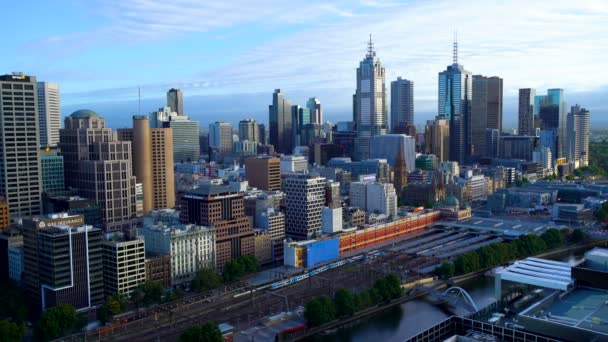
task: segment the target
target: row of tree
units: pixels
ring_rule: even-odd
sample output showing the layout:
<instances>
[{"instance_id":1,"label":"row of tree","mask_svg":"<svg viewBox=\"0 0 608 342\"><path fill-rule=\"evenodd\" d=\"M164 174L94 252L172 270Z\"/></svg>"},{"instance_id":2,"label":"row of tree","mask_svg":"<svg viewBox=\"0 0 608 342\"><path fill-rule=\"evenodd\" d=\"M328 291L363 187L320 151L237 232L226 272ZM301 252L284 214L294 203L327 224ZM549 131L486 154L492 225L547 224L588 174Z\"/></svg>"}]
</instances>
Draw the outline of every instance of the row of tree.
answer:
<instances>
[{"instance_id":1,"label":"row of tree","mask_svg":"<svg viewBox=\"0 0 608 342\"><path fill-rule=\"evenodd\" d=\"M372 288L357 294L355 294L343 288L337 290L334 296L333 300L326 296L316 297L309 301L305 306L304 316L309 327L319 326L329 322L337 318L350 316L363 309L401 297L403 295L403 291L399 277L396 274L392 273L387 276L378 279Z\"/></svg>"},{"instance_id":2,"label":"row of tree","mask_svg":"<svg viewBox=\"0 0 608 342\"><path fill-rule=\"evenodd\" d=\"M222 334L217 324L209 322L203 325L191 327L181 334L179 338L179 342L222 342L223 340Z\"/></svg>"},{"instance_id":3,"label":"row of tree","mask_svg":"<svg viewBox=\"0 0 608 342\"><path fill-rule=\"evenodd\" d=\"M576 243L582 241L585 237L583 232L579 228L571 232L566 229L559 230L551 228L548 229L540 236L529 234L523 235L511 242L501 242L482 247L476 250L462 254L452 261L447 261L435 270L436 274L442 277L447 278L457 275L461 275L501 265L513 260L523 258L562 246L567 240Z\"/></svg>"},{"instance_id":4,"label":"row of tree","mask_svg":"<svg viewBox=\"0 0 608 342\"><path fill-rule=\"evenodd\" d=\"M258 271L259 265L257 258L253 256L242 256L238 258L227 262L224 267L224 270L221 276L214 269L201 269L194 278L191 283L191 288L199 292L208 291L220 287L223 283L227 283L239 280L244 275Z\"/></svg>"}]
</instances>

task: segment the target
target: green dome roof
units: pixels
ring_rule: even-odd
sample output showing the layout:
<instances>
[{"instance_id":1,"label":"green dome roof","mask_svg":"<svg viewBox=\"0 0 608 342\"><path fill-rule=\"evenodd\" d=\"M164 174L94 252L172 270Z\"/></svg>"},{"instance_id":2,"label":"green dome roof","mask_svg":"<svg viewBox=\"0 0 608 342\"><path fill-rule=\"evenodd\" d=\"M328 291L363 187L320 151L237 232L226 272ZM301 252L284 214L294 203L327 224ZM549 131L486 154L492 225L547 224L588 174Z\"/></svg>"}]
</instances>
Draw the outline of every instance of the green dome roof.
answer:
<instances>
[{"instance_id":1,"label":"green dome roof","mask_svg":"<svg viewBox=\"0 0 608 342\"><path fill-rule=\"evenodd\" d=\"M100 115L95 112L91 110L86 109L82 109L74 112L69 116L75 119L87 119L92 117L101 118L102 118Z\"/></svg>"},{"instance_id":2,"label":"green dome roof","mask_svg":"<svg viewBox=\"0 0 608 342\"><path fill-rule=\"evenodd\" d=\"M451 195L447 197L446 197L444 201L444 206L453 207L459 207L460 205L459 200L455 197Z\"/></svg>"}]
</instances>

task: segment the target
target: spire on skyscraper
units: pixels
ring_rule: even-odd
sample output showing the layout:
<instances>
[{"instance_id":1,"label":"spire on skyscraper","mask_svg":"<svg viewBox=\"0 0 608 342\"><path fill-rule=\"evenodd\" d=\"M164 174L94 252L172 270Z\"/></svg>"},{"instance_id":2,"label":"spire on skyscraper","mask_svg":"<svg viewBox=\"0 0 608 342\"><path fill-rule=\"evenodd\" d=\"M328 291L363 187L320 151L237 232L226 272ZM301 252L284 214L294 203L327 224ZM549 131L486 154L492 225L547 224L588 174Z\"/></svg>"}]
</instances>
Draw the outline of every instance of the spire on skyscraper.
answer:
<instances>
[{"instance_id":1,"label":"spire on skyscraper","mask_svg":"<svg viewBox=\"0 0 608 342\"><path fill-rule=\"evenodd\" d=\"M375 57L375 51L373 49L373 45L371 32L369 36L368 50L367 57Z\"/></svg>"},{"instance_id":2,"label":"spire on skyscraper","mask_svg":"<svg viewBox=\"0 0 608 342\"><path fill-rule=\"evenodd\" d=\"M454 35L453 52L453 64L458 64L458 50L457 35L457 31L454 31Z\"/></svg>"}]
</instances>

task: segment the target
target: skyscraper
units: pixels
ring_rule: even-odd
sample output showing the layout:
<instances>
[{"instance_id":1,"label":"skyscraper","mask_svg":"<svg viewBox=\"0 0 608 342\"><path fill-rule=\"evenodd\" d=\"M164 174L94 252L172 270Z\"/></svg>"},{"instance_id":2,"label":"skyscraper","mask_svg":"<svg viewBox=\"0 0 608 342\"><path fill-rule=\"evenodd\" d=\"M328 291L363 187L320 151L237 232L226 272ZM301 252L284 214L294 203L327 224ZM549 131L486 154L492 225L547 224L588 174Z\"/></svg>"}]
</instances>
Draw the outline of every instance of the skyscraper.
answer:
<instances>
[{"instance_id":1,"label":"skyscraper","mask_svg":"<svg viewBox=\"0 0 608 342\"><path fill-rule=\"evenodd\" d=\"M426 153L435 155L441 163L442 162L449 161L449 153L450 147L449 143L450 137L450 132L449 121L442 119L428 120L425 129Z\"/></svg>"},{"instance_id":2,"label":"skyscraper","mask_svg":"<svg viewBox=\"0 0 608 342\"><path fill-rule=\"evenodd\" d=\"M231 155L233 146L233 138L232 125L229 123L221 121L217 121L209 125L209 146L212 151L216 154L217 158L222 159L223 157Z\"/></svg>"},{"instance_id":3,"label":"skyscraper","mask_svg":"<svg viewBox=\"0 0 608 342\"><path fill-rule=\"evenodd\" d=\"M406 134L406 127L410 124L414 124L414 82L398 77L397 80L391 82L391 129L392 133L402 134Z\"/></svg>"},{"instance_id":4,"label":"skyscraper","mask_svg":"<svg viewBox=\"0 0 608 342\"><path fill-rule=\"evenodd\" d=\"M284 178L282 188L286 195L287 208L286 213L286 235L294 239L301 240L309 239L320 234L322 225L322 209L325 203L325 185L326 179L312 174L290 174Z\"/></svg>"},{"instance_id":5,"label":"skyscraper","mask_svg":"<svg viewBox=\"0 0 608 342\"><path fill-rule=\"evenodd\" d=\"M280 160L278 157L263 156L251 157L245 161L246 171L245 177L250 186L258 188L267 191L280 191L281 185Z\"/></svg>"},{"instance_id":6,"label":"skyscraper","mask_svg":"<svg viewBox=\"0 0 608 342\"><path fill-rule=\"evenodd\" d=\"M439 73L438 78L438 115L440 119L444 119L449 122L450 132L450 144L449 159L463 164L466 157L470 155L471 150L470 137L470 122L469 117L471 112L472 90L472 73L464 69L462 65L458 64L458 48L456 40L454 46L453 64L447 67L445 71Z\"/></svg>"},{"instance_id":7,"label":"skyscraper","mask_svg":"<svg viewBox=\"0 0 608 342\"><path fill-rule=\"evenodd\" d=\"M38 104L39 123L40 137L40 144L43 148L47 146L56 147L59 141L59 131L61 127L60 92L60 88L58 84L47 82L37 82Z\"/></svg>"},{"instance_id":8,"label":"skyscraper","mask_svg":"<svg viewBox=\"0 0 608 342\"><path fill-rule=\"evenodd\" d=\"M528 88L519 89L518 114L518 134L523 135L535 135L534 119L534 115L535 111L534 106L535 97L536 93L535 89Z\"/></svg>"},{"instance_id":9,"label":"skyscraper","mask_svg":"<svg viewBox=\"0 0 608 342\"><path fill-rule=\"evenodd\" d=\"M1 167L0 180L0 195L5 197L10 209L10 217L17 218L41 213L41 193L42 187L40 162L38 156L40 143L39 134L39 118L37 98L37 85L35 76L27 76L20 73L9 75L0 76L0 87L2 91L2 101L0 101L0 163Z\"/></svg>"},{"instance_id":10,"label":"skyscraper","mask_svg":"<svg viewBox=\"0 0 608 342\"><path fill-rule=\"evenodd\" d=\"M488 155L485 143L485 135L486 129L497 129L500 133L502 130L502 83L502 79L498 77L487 77L480 75L474 75L472 83L472 92L471 111L468 119L470 130L468 134L470 138L470 150L471 156L480 157L487 157Z\"/></svg>"},{"instance_id":11,"label":"skyscraper","mask_svg":"<svg viewBox=\"0 0 608 342\"><path fill-rule=\"evenodd\" d=\"M563 89L548 89L547 95L539 95L535 96L534 110L537 111L540 121L541 130L550 131L554 131L556 142L552 150L554 158L560 158L567 157L567 114L566 103L564 99Z\"/></svg>"},{"instance_id":12,"label":"skyscraper","mask_svg":"<svg viewBox=\"0 0 608 342\"><path fill-rule=\"evenodd\" d=\"M240 142L246 140L257 143L262 143L260 139L260 126L257 121L251 118L247 118L240 121L238 127L239 133L238 133Z\"/></svg>"},{"instance_id":13,"label":"skyscraper","mask_svg":"<svg viewBox=\"0 0 608 342\"><path fill-rule=\"evenodd\" d=\"M292 105L292 126L293 142L294 146L300 146L305 145L304 141L305 131L305 126L309 124L311 119L311 114L309 108L303 108L298 105Z\"/></svg>"},{"instance_id":14,"label":"skyscraper","mask_svg":"<svg viewBox=\"0 0 608 342\"><path fill-rule=\"evenodd\" d=\"M495 76L488 78L488 93L487 97L488 101L487 110L487 124L486 128L493 129L497 129L502 132L503 101L503 82L502 78ZM474 91L473 94L474 97Z\"/></svg>"},{"instance_id":15,"label":"skyscraper","mask_svg":"<svg viewBox=\"0 0 608 342\"><path fill-rule=\"evenodd\" d=\"M363 160L369 158L369 139L373 136L386 134L388 125L386 105L385 70L380 61L376 56L370 34L370 39L366 56L361 62L357 70L357 86L356 91L353 97L353 120L355 123L357 134L355 145L355 160Z\"/></svg>"},{"instance_id":16,"label":"skyscraper","mask_svg":"<svg viewBox=\"0 0 608 342\"><path fill-rule=\"evenodd\" d=\"M40 158L41 164L42 192L48 193L51 192L56 192L65 190L64 178L64 171L63 156L51 155L45 155Z\"/></svg>"},{"instance_id":17,"label":"skyscraper","mask_svg":"<svg viewBox=\"0 0 608 342\"><path fill-rule=\"evenodd\" d=\"M155 128L171 128L173 136L173 159L175 163L194 161L200 160L200 139L199 135L200 129L200 125L198 121L190 120L188 116L183 115L179 115L168 107L164 107L155 112L150 113L149 117L150 127Z\"/></svg>"},{"instance_id":18,"label":"skyscraper","mask_svg":"<svg viewBox=\"0 0 608 342\"><path fill-rule=\"evenodd\" d=\"M64 124L65 128L60 130L60 141L59 146L63 152L66 186L78 189L81 195L92 200L101 207L104 231L112 231L126 229L133 227L136 210L135 178L132 173L132 147L130 141L115 141L112 129L106 128L104 118L90 110L79 110L66 117Z\"/></svg>"},{"instance_id":19,"label":"skyscraper","mask_svg":"<svg viewBox=\"0 0 608 342\"><path fill-rule=\"evenodd\" d=\"M273 104L269 106L269 144L273 145L277 153L289 154L293 153L293 148L292 115L292 104L290 100L284 98L284 93L279 89L275 89L273 96Z\"/></svg>"},{"instance_id":20,"label":"skyscraper","mask_svg":"<svg viewBox=\"0 0 608 342\"><path fill-rule=\"evenodd\" d=\"M181 90L175 88L171 88L167 93L167 107L169 107L170 108L172 112L176 112L178 116L179 115L184 115L183 108L183 94Z\"/></svg>"},{"instance_id":21,"label":"skyscraper","mask_svg":"<svg viewBox=\"0 0 608 342\"><path fill-rule=\"evenodd\" d=\"M319 99L315 97L311 97L307 102L306 107L309 110L310 114L310 123L318 124L322 124L323 122L323 117L321 103Z\"/></svg>"},{"instance_id":22,"label":"skyscraper","mask_svg":"<svg viewBox=\"0 0 608 342\"><path fill-rule=\"evenodd\" d=\"M572 109L568 115L568 160L575 163L576 167L588 166L589 162L589 129L590 115L589 111L584 108L581 108L578 104L570 108Z\"/></svg>"}]
</instances>

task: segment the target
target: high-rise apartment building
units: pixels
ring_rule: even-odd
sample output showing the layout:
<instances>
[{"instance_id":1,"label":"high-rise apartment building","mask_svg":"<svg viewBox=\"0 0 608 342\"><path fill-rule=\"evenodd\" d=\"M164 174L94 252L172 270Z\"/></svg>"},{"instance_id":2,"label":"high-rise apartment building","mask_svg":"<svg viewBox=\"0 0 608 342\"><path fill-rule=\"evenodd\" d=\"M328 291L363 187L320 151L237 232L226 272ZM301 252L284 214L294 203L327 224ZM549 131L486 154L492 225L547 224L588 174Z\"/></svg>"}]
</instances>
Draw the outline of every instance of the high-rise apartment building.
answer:
<instances>
[{"instance_id":1,"label":"high-rise apartment building","mask_svg":"<svg viewBox=\"0 0 608 342\"><path fill-rule=\"evenodd\" d=\"M355 123L357 134L355 145L355 160L363 160L369 158L369 139L373 136L386 134L388 126L386 103L385 74L385 69L380 61L376 56L370 36L366 57L361 61L357 71L357 86L355 94L353 96L353 120Z\"/></svg>"},{"instance_id":2,"label":"high-rise apartment building","mask_svg":"<svg viewBox=\"0 0 608 342\"><path fill-rule=\"evenodd\" d=\"M61 127L61 115L60 88L58 84L47 82L38 82L37 85L39 122L40 142L40 146L45 147L56 147L59 142L59 131Z\"/></svg>"},{"instance_id":3,"label":"high-rise apartment building","mask_svg":"<svg viewBox=\"0 0 608 342\"><path fill-rule=\"evenodd\" d=\"M292 238L300 240L309 239L320 234L322 225L322 211L325 201L325 185L326 179L313 174L290 174L283 179L282 188L286 195L286 235Z\"/></svg>"},{"instance_id":4,"label":"high-rise apartment building","mask_svg":"<svg viewBox=\"0 0 608 342\"><path fill-rule=\"evenodd\" d=\"M589 166L589 139L590 117L589 111L577 105L571 107L571 111L568 115L568 160L575 163L575 167Z\"/></svg>"},{"instance_id":5,"label":"high-rise apartment building","mask_svg":"<svg viewBox=\"0 0 608 342\"><path fill-rule=\"evenodd\" d=\"M269 144L273 145L277 153L289 154L293 153L293 148L292 115L292 104L290 100L286 99L284 94L280 89L276 89L273 94L273 104L269 106Z\"/></svg>"},{"instance_id":6,"label":"high-rise apartment building","mask_svg":"<svg viewBox=\"0 0 608 342\"><path fill-rule=\"evenodd\" d=\"M425 141L426 153L435 155L440 162L449 161L450 138L450 130L449 121L442 119L428 120L425 129Z\"/></svg>"},{"instance_id":7,"label":"high-rise apartment building","mask_svg":"<svg viewBox=\"0 0 608 342\"><path fill-rule=\"evenodd\" d=\"M251 118L240 120L238 128L239 132L238 131L239 140L244 141L246 140L257 143L262 143L260 139L260 126L257 121Z\"/></svg>"},{"instance_id":8,"label":"high-rise apartment building","mask_svg":"<svg viewBox=\"0 0 608 342\"><path fill-rule=\"evenodd\" d=\"M541 130L554 132L556 141L555 145L552 149L552 151L554 158L563 158L567 157L567 113L566 104L564 97L563 89L547 89L547 95L539 95L535 96L534 109L538 115L540 122L540 126Z\"/></svg>"},{"instance_id":9,"label":"high-rise apartment building","mask_svg":"<svg viewBox=\"0 0 608 342\"><path fill-rule=\"evenodd\" d=\"M9 205L11 218L41 214L41 193L42 187L39 156L39 119L37 95L37 85L36 78L32 76L27 76L20 73L9 75L0 76L0 86L2 93L2 99L0 103L0 163L1 167L0 182L0 195L4 196Z\"/></svg>"},{"instance_id":10,"label":"high-rise apartment building","mask_svg":"<svg viewBox=\"0 0 608 342\"><path fill-rule=\"evenodd\" d=\"M414 82L398 77L397 80L391 82L391 129L392 133L402 134L406 134L406 127L410 124L414 124Z\"/></svg>"},{"instance_id":11,"label":"high-rise apartment building","mask_svg":"<svg viewBox=\"0 0 608 342\"><path fill-rule=\"evenodd\" d=\"M46 217L36 217L23 221L24 263L24 286L35 310L43 309L63 303L72 305L76 310L86 309L100 304L104 302L102 260L102 234L100 230L84 224L84 219L82 215L72 216L63 214Z\"/></svg>"},{"instance_id":12,"label":"high-rise apartment building","mask_svg":"<svg viewBox=\"0 0 608 342\"><path fill-rule=\"evenodd\" d=\"M148 116L133 116L133 129L118 129L119 140L132 142L133 150L133 173L136 177L138 184L141 184L142 198L141 214L146 215L149 211L175 207L175 193L173 147L173 128L150 128Z\"/></svg>"},{"instance_id":13,"label":"high-rise apartment building","mask_svg":"<svg viewBox=\"0 0 608 342\"><path fill-rule=\"evenodd\" d=\"M470 150L471 156L480 157L487 157L485 141L485 133L486 129L497 129L500 133L502 130L502 79L498 77L488 77L480 75L474 75L472 82L472 92L471 111L469 119L469 126L471 131L468 135L470 138Z\"/></svg>"},{"instance_id":14,"label":"high-rise apartment building","mask_svg":"<svg viewBox=\"0 0 608 342\"><path fill-rule=\"evenodd\" d=\"M248 158L245 162L245 177L249 183L250 186L267 191L280 191L281 186L281 182L280 159L276 157L266 156L261 156L255 157Z\"/></svg>"},{"instance_id":15,"label":"high-rise apartment building","mask_svg":"<svg viewBox=\"0 0 608 342\"><path fill-rule=\"evenodd\" d=\"M315 97L312 97L308 99L306 106L310 113L310 123L318 124L322 124L323 122L323 117L321 103L319 99Z\"/></svg>"},{"instance_id":16,"label":"high-rise apartment building","mask_svg":"<svg viewBox=\"0 0 608 342\"><path fill-rule=\"evenodd\" d=\"M458 64L457 47L457 42L454 42L454 51L453 64L447 67L445 71L440 72L438 76L438 113L439 119L446 119L449 123L449 134L450 138L449 151L449 160L458 162L463 164L465 160L470 154L471 150L470 137L470 120L472 93L472 73L464 69L462 65Z\"/></svg>"},{"instance_id":17,"label":"high-rise apartment building","mask_svg":"<svg viewBox=\"0 0 608 342\"><path fill-rule=\"evenodd\" d=\"M60 132L60 147L63 154L66 186L78 189L81 195L92 200L101 207L103 224L105 232L132 228L136 211L136 196L135 189L136 179L133 175L131 141L115 141L112 129L105 127L105 119L94 112L89 110L79 110L67 117L64 123L65 127Z\"/></svg>"},{"instance_id":18,"label":"high-rise apartment building","mask_svg":"<svg viewBox=\"0 0 608 342\"><path fill-rule=\"evenodd\" d=\"M203 185L182 197L182 201L180 217L183 223L190 223L210 227L214 229L216 241L216 266L218 270L222 270L226 262L244 255L254 255L255 251L254 240L254 232L251 227L249 219L244 212L244 201L243 194L235 191L228 187L211 182Z\"/></svg>"},{"instance_id":19,"label":"high-rise apartment building","mask_svg":"<svg viewBox=\"0 0 608 342\"><path fill-rule=\"evenodd\" d=\"M518 134L523 135L535 135L534 115L535 111L534 106L536 92L535 89L527 88L519 89L518 112Z\"/></svg>"},{"instance_id":20,"label":"high-rise apartment building","mask_svg":"<svg viewBox=\"0 0 608 342\"><path fill-rule=\"evenodd\" d=\"M190 120L186 115L180 115L176 112L172 111L170 107L164 107L155 112L150 113L149 120L151 128L171 128L173 137L173 159L175 163L194 162L199 161L201 152L200 147L200 125L198 121Z\"/></svg>"},{"instance_id":21,"label":"high-rise apartment building","mask_svg":"<svg viewBox=\"0 0 608 342\"><path fill-rule=\"evenodd\" d=\"M57 192L65 190L64 163L63 156L53 155L44 155L40 158L41 168L42 192L49 193Z\"/></svg>"},{"instance_id":22,"label":"high-rise apartment building","mask_svg":"<svg viewBox=\"0 0 608 342\"><path fill-rule=\"evenodd\" d=\"M180 89L172 88L167 93L167 105L171 110L171 112L174 112L181 116L184 115L183 106L183 94L181 90Z\"/></svg>"},{"instance_id":23,"label":"high-rise apartment building","mask_svg":"<svg viewBox=\"0 0 608 342\"><path fill-rule=\"evenodd\" d=\"M220 159L224 157L232 154L233 142L233 138L232 125L229 123L221 121L217 121L209 125L209 146L212 151L214 151Z\"/></svg>"},{"instance_id":24,"label":"high-rise apartment building","mask_svg":"<svg viewBox=\"0 0 608 342\"><path fill-rule=\"evenodd\" d=\"M143 236L135 237L130 237L120 233L108 234L102 244L103 276L104 290L105 296L109 296L115 293L129 295L133 289L146 281L145 262L145 244Z\"/></svg>"}]
</instances>

